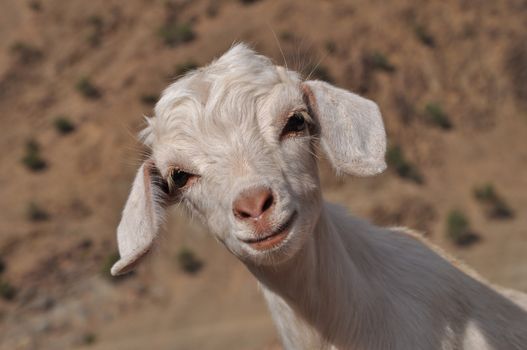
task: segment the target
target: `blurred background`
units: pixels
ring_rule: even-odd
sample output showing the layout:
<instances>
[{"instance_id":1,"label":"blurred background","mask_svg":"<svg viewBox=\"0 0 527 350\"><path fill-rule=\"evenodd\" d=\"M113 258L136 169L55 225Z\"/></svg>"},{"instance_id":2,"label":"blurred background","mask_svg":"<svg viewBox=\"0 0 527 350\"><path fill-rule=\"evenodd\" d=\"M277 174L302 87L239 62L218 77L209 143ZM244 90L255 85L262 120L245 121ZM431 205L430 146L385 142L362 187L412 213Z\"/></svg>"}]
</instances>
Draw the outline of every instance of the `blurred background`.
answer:
<instances>
[{"instance_id":1,"label":"blurred background","mask_svg":"<svg viewBox=\"0 0 527 350\"><path fill-rule=\"evenodd\" d=\"M468 263L491 282L527 292L527 0L368 1L364 0L305 1L177 0L0 0L0 312L0 349L281 349L276 334L254 278L198 225L174 209L157 251L133 274L120 280L109 277L109 268L116 258L115 229L133 177L145 151L134 138L143 125L142 115L150 115L161 90L178 76L221 55L236 41L244 41L277 62L332 83L376 100L383 113L389 140L388 171L374 178L335 177L326 162L320 165L325 197L378 224L407 226L423 232L431 241Z\"/></svg>"}]
</instances>

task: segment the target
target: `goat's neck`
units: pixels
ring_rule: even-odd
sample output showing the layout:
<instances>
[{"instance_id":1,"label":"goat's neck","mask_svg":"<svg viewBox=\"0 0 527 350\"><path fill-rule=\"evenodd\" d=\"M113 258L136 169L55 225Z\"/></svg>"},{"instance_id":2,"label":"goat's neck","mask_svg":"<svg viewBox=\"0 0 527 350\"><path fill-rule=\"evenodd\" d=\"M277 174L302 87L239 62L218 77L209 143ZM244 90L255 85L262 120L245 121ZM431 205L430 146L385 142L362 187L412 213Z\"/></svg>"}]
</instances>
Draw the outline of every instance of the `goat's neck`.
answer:
<instances>
[{"instance_id":1,"label":"goat's neck","mask_svg":"<svg viewBox=\"0 0 527 350\"><path fill-rule=\"evenodd\" d=\"M379 303L378 288L371 288L358 267L357 259L364 259L359 249L368 249L366 241L347 227L336 227L335 222L348 226L340 218L332 217L337 214L324 208L308 242L294 258L278 267L262 267L248 266L251 271L265 288L283 299L294 312L296 317L300 318L316 330L324 341L339 343L339 334L346 333L346 338L361 337L359 328L366 322L378 322L370 318L372 309L383 308ZM356 339L356 344L361 344L362 340ZM353 336L348 332L355 329ZM354 252L360 253L354 257ZM345 235L340 233L347 230Z\"/></svg>"}]
</instances>

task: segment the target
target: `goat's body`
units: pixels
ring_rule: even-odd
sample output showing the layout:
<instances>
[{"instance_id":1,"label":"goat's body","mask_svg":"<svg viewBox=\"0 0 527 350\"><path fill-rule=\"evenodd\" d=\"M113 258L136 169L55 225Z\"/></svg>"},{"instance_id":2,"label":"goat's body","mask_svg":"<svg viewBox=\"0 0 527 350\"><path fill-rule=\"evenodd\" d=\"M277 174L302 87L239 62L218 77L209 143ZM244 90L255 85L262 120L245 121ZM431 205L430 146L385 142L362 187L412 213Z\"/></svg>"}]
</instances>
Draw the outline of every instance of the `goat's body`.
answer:
<instances>
[{"instance_id":1,"label":"goat's body","mask_svg":"<svg viewBox=\"0 0 527 350\"><path fill-rule=\"evenodd\" d=\"M379 228L347 215L337 208L326 205L311 240L294 259L278 269L249 266L261 284L275 322L287 349L403 349L468 349L472 350L499 349L527 349L527 295L511 291L507 298L476 277L464 272L414 236L403 231Z\"/></svg>"}]
</instances>

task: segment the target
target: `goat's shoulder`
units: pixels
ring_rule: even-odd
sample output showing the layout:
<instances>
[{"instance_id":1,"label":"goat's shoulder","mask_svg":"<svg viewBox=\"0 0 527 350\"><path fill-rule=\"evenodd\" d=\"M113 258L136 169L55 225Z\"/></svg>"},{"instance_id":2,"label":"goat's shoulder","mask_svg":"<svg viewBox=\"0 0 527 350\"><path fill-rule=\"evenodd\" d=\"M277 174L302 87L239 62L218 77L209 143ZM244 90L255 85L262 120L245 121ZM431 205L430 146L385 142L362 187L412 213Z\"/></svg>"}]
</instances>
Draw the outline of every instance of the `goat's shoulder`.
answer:
<instances>
[{"instance_id":1,"label":"goat's shoulder","mask_svg":"<svg viewBox=\"0 0 527 350\"><path fill-rule=\"evenodd\" d=\"M437 255L467 276L497 292L520 306L527 311L527 294L514 290L494 285L483 277L477 272L462 261L458 259L430 241L422 233L405 227L394 227L389 229L395 234L405 236L418 242L432 252Z\"/></svg>"}]
</instances>

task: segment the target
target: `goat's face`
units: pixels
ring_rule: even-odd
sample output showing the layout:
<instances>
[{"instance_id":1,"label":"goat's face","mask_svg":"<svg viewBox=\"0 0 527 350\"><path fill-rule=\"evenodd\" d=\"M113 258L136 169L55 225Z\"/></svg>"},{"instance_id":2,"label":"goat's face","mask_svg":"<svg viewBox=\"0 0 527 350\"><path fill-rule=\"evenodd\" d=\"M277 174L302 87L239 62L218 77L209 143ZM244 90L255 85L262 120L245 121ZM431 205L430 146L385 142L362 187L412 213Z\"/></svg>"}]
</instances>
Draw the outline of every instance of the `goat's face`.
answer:
<instances>
[{"instance_id":1,"label":"goat's face","mask_svg":"<svg viewBox=\"0 0 527 350\"><path fill-rule=\"evenodd\" d=\"M168 88L156 106L156 117L149 120L149 125L141 135L152 151L152 156L142 166L135 181L118 230L118 237L121 259L113 268L113 273L126 272L149 250L157 234L163 208L173 203L180 203L203 222L216 237L234 254L247 264L279 264L293 256L310 239L321 209L321 198L315 153L319 143L337 170L360 175L374 174L384 170L385 137L381 118L374 103L323 82L302 82L297 74L272 64L267 58L257 55L243 45L238 45L209 66L189 74Z\"/></svg>"},{"instance_id":2,"label":"goat's face","mask_svg":"<svg viewBox=\"0 0 527 350\"><path fill-rule=\"evenodd\" d=\"M315 127L299 88L299 81L294 80L282 82L263 90L257 99L251 94L255 91L245 92L242 85L225 91L218 105L207 108L206 101L199 104L187 100L171 111L174 125L170 131L159 135L153 146L153 159L162 177L169 185L170 195L187 207L191 213L206 223L209 229L230 251L243 260L261 263L279 262L291 255L300 247L318 216L320 200L315 153ZM180 114L174 111L179 108L188 112ZM224 105L226 100L233 100L232 105ZM182 107L187 102L194 106Z\"/></svg>"}]
</instances>

